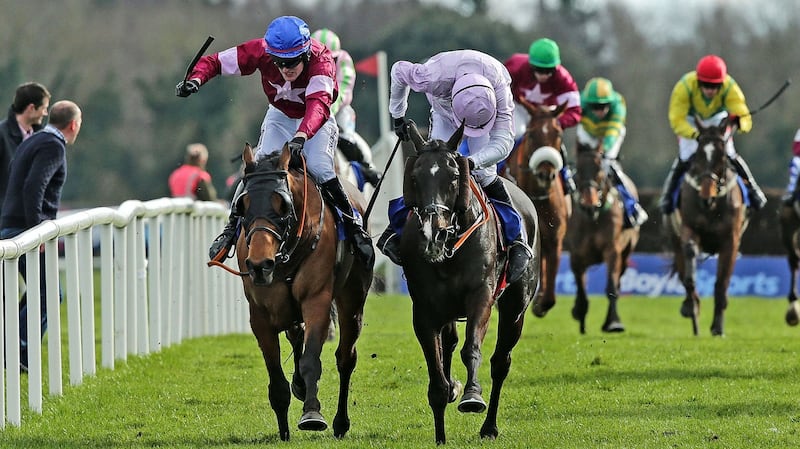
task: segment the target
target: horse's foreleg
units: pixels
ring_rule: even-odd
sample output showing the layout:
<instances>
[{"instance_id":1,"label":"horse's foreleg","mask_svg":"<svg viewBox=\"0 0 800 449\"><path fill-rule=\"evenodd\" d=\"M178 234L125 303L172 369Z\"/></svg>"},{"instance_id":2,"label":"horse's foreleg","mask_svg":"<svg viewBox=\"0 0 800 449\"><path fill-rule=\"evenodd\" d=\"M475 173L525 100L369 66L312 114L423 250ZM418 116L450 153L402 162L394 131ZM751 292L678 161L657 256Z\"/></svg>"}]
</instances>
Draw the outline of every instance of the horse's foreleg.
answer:
<instances>
[{"instance_id":1,"label":"horse's foreleg","mask_svg":"<svg viewBox=\"0 0 800 449\"><path fill-rule=\"evenodd\" d=\"M478 370L482 361L481 346L485 336L491 311L491 306L489 302L485 307L481 307L475 314L468 316L465 332L465 340L461 352L461 358L467 373L467 377L462 398L458 406L459 412L472 413L482 413L486 408L486 404L482 397L482 390L478 378Z\"/></svg>"},{"instance_id":2,"label":"horse's foreleg","mask_svg":"<svg viewBox=\"0 0 800 449\"><path fill-rule=\"evenodd\" d=\"M532 310L533 314L538 317L544 317L550 309L555 306L556 300L555 288L561 249L561 245L553 243L549 249L543 248L542 252L544 256L541 260L541 284L539 293L536 296Z\"/></svg>"},{"instance_id":3,"label":"horse's foreleg","mask_svg":"<svg viewBox=\"0 0 800 449\"><path fill-rule=\"evenodd\" d=\"M277 330L272 327L263 309L250 303L250 320L251 328L256 338L264 359L269 377L268 396L271 406L276 416L280 439L287 442L290 438L288 422L288 410L291 399L289 384L282 369L280 361L280 345Z\"/></svg>"},{"instance_id":4,"label":"horse's foreleg","mask_svg":"<svg viewBox=\"0 0 800 449\"><path fill-rule=\"evenodd\" d=\"M434 329L427 316L426 312L415 309L413 313L413 325L416 336L425 357L429 379L428 390L428 401L433 414L435 430L435 440L437 444L446 444L445 421L445 410L449 396L449 381L445 376L443 368L441 335L438 329Z\"/></svg>"},{"instance_id":5,"label":"horse's foreleg","mask_svg":"<svg viewBox=\"0 0 800 449\"><path fill-rule=\"evenodd\" d=\"M304 401L306 396L306 391L305 382L300 372L299 362L303 353L304 341L304 327L302 323L298 323L286 330L286 337L292 347L292 352L294 368L294 372L292 376L291 389L292 394L300 401Z\"/></svg>"},{"instance_id":6,"label":"horse's foreleg","mask_svg":"<svg viewBox=\"0 0 800 449\"><path fill-rule=\"evenodd\" d=\"M305 397L303 407L303 413L298 424L299 430L323 431L329 426L320 412L321 406L318 398L319 382L322 370L320 358L323 344L327 337L327 332L330 321L330 296L323 294L318 297L309 297L301 302L302 313L305 321L304 348L299 361L299 370L306 388Z\"/></svg>"},{"instance_id":7,"label":"horse's foreleg","mask_svg":"<svg viewBox=\"0 0 800 449\"><path fill-rule=\"evenodd\" d=\"M480 431L480 437L494 439L498 436L497 418L500 396L504 382L510 370L511 362L511 353L520 338L524 322L524 300L511 297L504 297L505 301L498 302L498 335L495 350L490 360L491 368L492 386L487 414Z\"/></svg>"},{"instance_id":8,"label":"horse's foreleg","mask_svg":"<svg viewBox=\"0 0 800 449\"><path fill-rule=\"evenodd\" d=\"M619 293L619 285L622 268L622 258L619 251L613 248L607 252L605 257L606 261L607 273L606 288L605 292L609 302L605 321L602 327L602 331L607 332L623 332L625 328L618 315L617 308Z\"/></svg>"},{"instance_id":9,"label":"horse's foreleg","mask_svg":"<svg viewBox=\"0 0 800 449\"><path fill-rule=\"evenodd\" d=\"M728 286L734 270L736 253L739 248L734 244L732 248L729 245L727 249L721 251L718 258L718 262L717 273L714 288L714 315L711 327L711 334L714 336L724 336L724 313L728 304L727 292Z\"/></svg>"},{"instance_id":10,"label":"horse's foreleg","mask_svg":"<svg viewBox=\"0 0 800 449\"><path fill-rule=\"evenodd\" d=\"M589 305L586 287L586 266L575 261L579 256L572 254L571 257L571 270L572 270L576 285L576 295L575 302L571 311L572 317L579 322L580 333L585 335L585 319L588 312Z\"/></svg>"},{"instance_id":11,"label":"horse's foreleg","mask_svg":"<svg viewBox=\"0 0 800 449\"><path fill-rule=\"evenodd\" d=\"M698 253L698 247L694 240L690 239L683 239L684 243L682 247L682 266L681 277L686 292L686 296L681 307L681 315L688 318L692 319L693 332L695 336L699 335L699 298L696 291L696 260Z\"/></svg>"}]
</instances>

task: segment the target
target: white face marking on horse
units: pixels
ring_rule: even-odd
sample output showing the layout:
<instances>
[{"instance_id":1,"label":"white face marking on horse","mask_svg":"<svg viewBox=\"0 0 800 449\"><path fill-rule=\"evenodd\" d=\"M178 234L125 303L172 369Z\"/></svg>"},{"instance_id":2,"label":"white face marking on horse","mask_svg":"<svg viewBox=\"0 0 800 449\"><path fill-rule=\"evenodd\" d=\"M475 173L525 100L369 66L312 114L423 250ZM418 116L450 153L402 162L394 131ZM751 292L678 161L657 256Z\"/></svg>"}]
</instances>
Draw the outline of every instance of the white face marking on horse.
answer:
<instances>
[{"instance_id":1,"label":"white face marking on horse","mask_svg":"<svg viewBox=\"0 0 800 449\"><path fill-rule=\"evenodd\" d=\"M426 240L429 241L433 238L432 221L432 220L428 218L423 221L422 230L422 232Z\"/></svg>"},{"instance_id":2,"label":"white face marking on horse","mask_svg":"<svg viewBox=\"0 0 800 449\"><path fill-rule=\"evenodd\" d=\"M547 136L549 131L548 126L547 124L543 124L541 130L542 134L546 137Z\"/></svg>"},{"instance_id":3,"label":"white face marking on horse","mask_svg":"<svg viewBox=\"0 0 800 449\"><path fill-rule=\"evenodd\" d=\"M714 145L711 143L707 143L703 148L704 153L705 152L706 158L709 162L712 158L712 157L714 150Z\"/></svg>"},{"instance_id":4,"label":"white face marking on horse","mask_svg":"<svg viewBox=\"0 0 800 449\"><path fill-rule=\"evenodd\" d=\"M430 169L430 173L432 177L433 176L438 172L440 168L437 161L434 163L433 163Z\"/></svg>"}]
</instances>

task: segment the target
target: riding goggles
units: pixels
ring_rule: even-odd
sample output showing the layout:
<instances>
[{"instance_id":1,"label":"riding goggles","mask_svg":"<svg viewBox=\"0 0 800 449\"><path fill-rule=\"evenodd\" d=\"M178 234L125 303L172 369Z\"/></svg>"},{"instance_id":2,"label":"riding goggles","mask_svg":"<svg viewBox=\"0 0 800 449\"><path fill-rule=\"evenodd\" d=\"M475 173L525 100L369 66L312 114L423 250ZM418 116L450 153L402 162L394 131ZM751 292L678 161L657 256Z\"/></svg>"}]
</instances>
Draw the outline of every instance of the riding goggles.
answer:
<instances>
[{"instance_id":1,"label":"riding goggles","mask_svg":"<svg viewBox=\"0 0 800 449\"><path fill-rule=\"evenodd\" d=\"M294 68L298 65L303 61L303 56L302 54L298 56L293 58L283 58L277 57L273 55L272 58L273 61L276 66L282 69L287 68L285 69L290 69Z\"/></svg>"},{"instance_id":2,"label":"riding goggles","mask_svg":"<svg viewBox=\"0 0 800 449\"><path fill-rule=\"evenodd\" d=\"M546 68L534 66L532 66L535 73L538 73L544 75L551 75L555 72L555 68Z\"/></svg>"}]
</instances>

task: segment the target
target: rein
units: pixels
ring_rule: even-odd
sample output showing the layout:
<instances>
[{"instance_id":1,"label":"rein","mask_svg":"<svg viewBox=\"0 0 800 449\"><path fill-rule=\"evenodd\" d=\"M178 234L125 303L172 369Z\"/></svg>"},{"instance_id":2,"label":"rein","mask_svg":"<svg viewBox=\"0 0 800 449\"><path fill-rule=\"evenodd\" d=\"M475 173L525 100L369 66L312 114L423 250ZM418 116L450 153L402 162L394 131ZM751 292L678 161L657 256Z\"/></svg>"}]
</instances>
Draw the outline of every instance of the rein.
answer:
<instances>
[{"instance_id":1,"label":"rein","mask_svg":"<svg viewBox=\"0 0 800 449\"><path fill-rule=\"evenodd\" d=\"M448 252L447 257L452 257L475 231L489 220L490 216L487 202L481 193L479 188L473 177L470 177L470 188L475 196L478 200L481 207L482 217L474 222L465 232L461 234L451 250Z\"/></svg>"}]
</instances>

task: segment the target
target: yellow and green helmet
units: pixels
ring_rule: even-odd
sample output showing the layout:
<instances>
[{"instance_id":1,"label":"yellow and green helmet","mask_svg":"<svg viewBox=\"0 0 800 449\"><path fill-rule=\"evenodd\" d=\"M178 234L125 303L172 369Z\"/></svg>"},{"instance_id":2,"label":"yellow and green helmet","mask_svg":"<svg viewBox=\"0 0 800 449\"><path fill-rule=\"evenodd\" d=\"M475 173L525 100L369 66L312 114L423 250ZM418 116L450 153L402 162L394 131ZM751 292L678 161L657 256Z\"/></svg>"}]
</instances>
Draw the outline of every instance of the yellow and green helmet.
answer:
<instances>
[{"instance_id":1,"label":"yellow and green helmet","mask_svg":"<svg viewBox=\"0 0 800 449\"><path fill-rule=\"evenodd\" d=\"M581 99L584 104L609 104L614 100L615 94L611 81L605 78L600 77L596 77L589 80L586 84L584 89L581 94Z\"/></svg>"},{"instance_id":2,"label":"yellow and green helmet","mask_svg":"<svg viewBox=\"0 0 800 449\"><path fill-rule=\"evenodd\" d=\"M542 38L535 41L530 45L529 52L529 62L532 66L544 68L554 68L561 64L559 47L553 40L546 38Z\"/></svg>"}]
</instances>

